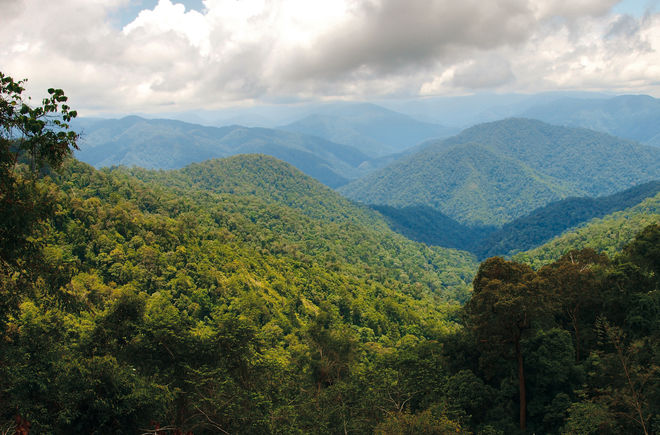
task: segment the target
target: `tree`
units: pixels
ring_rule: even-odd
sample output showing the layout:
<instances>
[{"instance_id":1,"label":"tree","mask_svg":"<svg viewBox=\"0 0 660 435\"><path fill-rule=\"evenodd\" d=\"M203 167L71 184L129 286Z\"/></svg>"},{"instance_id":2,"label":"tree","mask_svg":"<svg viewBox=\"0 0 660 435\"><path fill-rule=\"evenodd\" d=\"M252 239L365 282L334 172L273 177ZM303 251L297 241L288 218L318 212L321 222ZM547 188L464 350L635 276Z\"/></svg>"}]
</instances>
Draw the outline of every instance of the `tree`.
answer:
<instances>
[{"instance_id":1,"label":"tree","mask_svg":"<svg viewBox=\"0 0 660 435\"><path fill-rule=\"evenodd\" d=\"M520 408L519 417L520 427L523 431L526 426L526 396L523 354L521 343L524 333L529 330L549 312L551 300L542 290L535 272L527 265L507 261L495 256L482 263L473 283L474 290L472 297L464 308L468 327L474 333L479 345L484 352L506 357L514 357L517 362Z\"/></svg>"},{"instance_id":2,"label":"tree","mask_svg":"<svg viewBox=\"0 0 660 435\"><path fill-rule=\"evenodd\" d=\"M542 268L538 274L543 277L548 291L557 295L562 314L567 319L574 334L575 346L575 357L577 362L581 361L582 326L589 327L595 320L603 297L601 285L601 281L595 272L598 266L605 266L609 264L609 260L605 254L599 254L589 247L584 249L571 251L555 262Z\"/></svg>"},{"instance_id":3,"label":"tree","mask_svg":"<svg viewBox=\"0 0 660 435\"><path fill-rule=\"evenodd\" d=\"M66 103L68 99L62 89L48 88L49 97L42 99L42 106L30 107L23 97L25 80L16 81L0 72L0 151L3 180L6 171L13 169L17 161L18 153L22 151L26 152L31 169L35 171L47 164L53 167L58 167L66 157L70 155L72 149L78 149L76 142L79 136L76 132L69 130L71 120L77 116L77 112L71 109Z\"/></svg>"},{"instance_id":4,"label":"tree","mask_svg":"<svg viewBox=\"0 0 660 435\"><path fill-rule=\"evenodd\" d=\"M71 154L72 149L77 149L78 134L69 130L69 122L78 115L66 104L67 98L61 89L48 89L49 97L43 99L41 106L31 107L23 96L25 80L16 81L11 77L0 72L0 334L3 338L0 342L0 391L4 393L14 381L6 375L8 369L13 369L13 363L7 351L12 345L4 338L10 313L16 314L19 310L19 304L40 279L49 285L55 285L43 272L45 267L40 248L43 232L38 230L53 214L55 204L50 186L39 179L41 173L60 166L65 158ZM23 417L17 417L17 426L19 421ZM38 379L31 375L30 379Z\"/></svg>"},{"instance_id":5,"label":"tree","mask_svg":"<svg viewBox=\"0 0 660 435\"><path fill-rule=\"evenodd\" d=\"M42 106L31 107L23 97L25 80L16 81L0 72L0 241L0 282L4 304L15 299L15 295L7 289L13 287L27 287L26 283L15 285L30 267L17 267L17 262L29 260L38 265L36 244L30 237L38 226L52 214L51 194L45 186L36 182L40 171L59 167L77 146L78 134L69 130L69 122L78 115L66 104L67 98L61 89L48 89L49 97L42 100ZM12 280L8 278L12 271L19 272ZM30 171L25 171L20 162L26 163Z\"/></svg>"},{"instance_id":6,"label":"tree","mask_svg":"<svg viewBox=\"0 0 660 435\"><path fill-rule=\"evenodd\" d=\"M38 222L49 214L47 205L44 201L46 195L33 182L39 170L48 167L57 168L73 149L78 149L76 142L79 134L69 130L69 122L78 115L66 104L67 98L61 89L48 89L49 97L42 100L42 105L33 108L28 105L23 97L25 80L16 81L0 72L0 237L4 242L0 248L0 266L6 267L21 254L21 250L26 247L26 239ZM17 169L18 163L23 158L29 165L30 171L21 173Z\"/></svg>"}]
</instances>

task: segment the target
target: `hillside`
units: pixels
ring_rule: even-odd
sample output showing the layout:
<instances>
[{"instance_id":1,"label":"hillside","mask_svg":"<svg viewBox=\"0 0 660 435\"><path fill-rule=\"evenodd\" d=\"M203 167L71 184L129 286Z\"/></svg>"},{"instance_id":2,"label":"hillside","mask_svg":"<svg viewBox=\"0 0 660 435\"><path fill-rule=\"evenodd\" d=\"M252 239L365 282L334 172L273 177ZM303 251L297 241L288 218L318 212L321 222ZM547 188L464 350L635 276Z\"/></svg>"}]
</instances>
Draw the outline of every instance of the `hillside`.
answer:
<instances>
[{"instance_id":1,"label":"hillside","mask_svg":"<svg viewBox=\"0 0 660 435\"><path fill-rule=\"evenodd\" d=\"M649 225L660 223L660 194L656 194L637 205L608 215L601 218L595 218L574 229L570 230L542 245L529 251L520 253L514 256L514 260L529 263L536 268L554 261L571 250L575 249L592 248L598 252L603 252L612 256L621 250L623 246L631 242L642 229Z\"/></svg>"},{"instance_id":2,"label":"hillside","mask_svg":"<svg viewBox=\"0 0 660 435\"><path fill-rule=\"evenodd\" d=\"M527 215L506 224L500 229L492 233L478 243L472 250L465 245L452 247L471 250L479 258L508 255L516 252L529 250L547 241L568 229L595 218L600 217L637 205L645 199L656 195L660 190L660 181L653 181L609 196L595 197L569 198L552 203L538 209Z\"/></svg>"},{"instance_id":3,"label":"hillside","mask_svg":"<svg viewBox=\"0 0 660 435\"><path fill-rule=\"evenodd\" d=\"M565 98L532 107L523 112L522 116L538 119L553 124L577 127L582 127L611 134L620 137L656 146L660 146L658 139L660 135L660 100L647 95L624 95L606 99Z\"/></svg>"},{"instance_id":4,"label":"hillside","mask_svg":"<svg viewBox=\"0 0 660 435\"><path fill-rule=\"evenodd\" d=\"M177 171L148 171L137 168L122 170L149 184L174 189L178 194L205 206L240 210L245 207L241 213L269 228L280 237L284 237L309 250L309 255L330 256L334 262L338 253L346 259L346 265L358 275L362 269L370 270L377 267L390 267L398 262L409 273L414 273L415 280L426 283L436 290L448 288L457 294L465 290L474 269L472 256L463 252L441 248L429 248L410 241L390 230L382 217L366 207L358 206L289 165L269 156L259 155L240 155L224 159L217 159L189 166ZM393 261L391 250L397 252L397 261ZM284 215L293 215L291 219L283 219ZM281 226L296 222L294 227ZM334 253L330 246L338 250Z\"/></svg>"},{"instance_id":5,"label":"hillside","mask_svg":"<svg viewBox=\"0 0 660 435\"><path fill-rule=\"evenodd\" d=\"M400 152L421 142L429 139L447 137L456 130L436 124L419 121L408 116L376 105L363 103L364 104L351 104L331 105L319 108L317 113L311 114L297 121L280 128L286 130L321 137L333 142L351 146L372 157L379 157Z\"/></svg>"},{"instance_id":6,"label":"hillside","mask_svg":"<svg viewBox=\"0 0 660 435\"><path fill-rule=\"evenodd\" d=\"M456 328L457 302L466 300L476 264L470 254L452 250L426 247L392 232L377 212L356 205L286 163L267 156L243 155L168 171L122 168L98 170L78 161L68 161L61 172L38 182L57 213L33 228L30 256L20 262L23 272L1 269L0 277L21 299L2 299L3 336L0 368L4 400L24 415L36 432L74 432L93 426L104 432L169 424L196 429L196 433L214 433L218 426L235 433L263 433L277 430L309 432L321 425L338 427L333 413L326 411L342 401L337 389L359 386L358 370L366 377L378 375L400 349L417 352L415 343L433 341ZM368 402L386 404L390 378L380 378L368 383L374 390L351 396L351 429L366 432L384 418L381 411L374 415ZM35 369L49 378L34 397ZM21 361L30 354L30 365L14 365L6 360ZM66 421L55 418L63 408L69 413ZM220 405L231 398L235 402L230 408Z\"/></svg>"},{"instance_id":7,"label":"hillside","mask_svg":"<svg viewBox=\"0 0 660 435\"><path fill-rule=\"evenodd\" d=\"M660 176L660 150L584 129L559 127L528 119L507 119L470 128L451 138L430 144L418 152L340 188L340 192L355 200L366 203L399 207L422 205L432 207L462 224L475 225L500 225L522 216L543 205L571 196L599 195L610 194L644 182L656 179Z\"/></svg>"},{"instance_id":8,"label":"hillside","mask_svg":"<svg viewBox=\"0 0 660 435\"><path fill-rule=\"evenodd\" d=\"M98 167L119 165L134 166L156 169L169 169L180 168L194 162L244 153L262 153L274 156L290 163L309 175L330 186L337 187L364 173L358 166L370 159L356 149L318 138L295 133L269 129L235 126L218 128L162 119L146 119L133 116L115 120L79 120L76 125L82 130L81 150L75 154L81 160Z\"/></svg>"},{"instance_id":9,"label":"hillside","mask_svg":"<svg viewBox=\"0 0 660 435\"><path fill-rule=\"evenodd\" d=\"M472 252L476 246L490 234L496 231L496 227L472 227L461 224L440 212L428 206L414 206L399 208L382 205L372 205L371 207L383 215L392 229L410 239L430 245L459 249Z\"/></svg>"}]
</instances>

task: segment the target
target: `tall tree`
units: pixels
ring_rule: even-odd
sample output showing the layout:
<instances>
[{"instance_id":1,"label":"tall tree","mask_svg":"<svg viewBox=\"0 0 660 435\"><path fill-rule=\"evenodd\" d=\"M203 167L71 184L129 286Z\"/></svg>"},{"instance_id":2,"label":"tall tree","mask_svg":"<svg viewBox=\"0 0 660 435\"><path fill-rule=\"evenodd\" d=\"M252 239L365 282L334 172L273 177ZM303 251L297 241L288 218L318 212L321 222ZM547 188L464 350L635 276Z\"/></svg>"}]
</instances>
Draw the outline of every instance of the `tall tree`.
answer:
<instances>
[{"instance_id":1,"label":"tall tree","mask_svg":"<svg viewBox=\"0 0 660 435\"><path fill-rule=\"evenodd\" d=\"M525 430L527 399L526 394L523 350L520 342L525 332L533 328L535 324L547 315L552 304L549 296L543 293L542 288L539 284L537 274L527 265L510 262L495 256L483 262L475 278L473 296L464 308L468 327L474 333L483 352L497 355L501 357L514 357L517 363L519 394L519 421L521 430Z\"/></svg>"}]
</instances>

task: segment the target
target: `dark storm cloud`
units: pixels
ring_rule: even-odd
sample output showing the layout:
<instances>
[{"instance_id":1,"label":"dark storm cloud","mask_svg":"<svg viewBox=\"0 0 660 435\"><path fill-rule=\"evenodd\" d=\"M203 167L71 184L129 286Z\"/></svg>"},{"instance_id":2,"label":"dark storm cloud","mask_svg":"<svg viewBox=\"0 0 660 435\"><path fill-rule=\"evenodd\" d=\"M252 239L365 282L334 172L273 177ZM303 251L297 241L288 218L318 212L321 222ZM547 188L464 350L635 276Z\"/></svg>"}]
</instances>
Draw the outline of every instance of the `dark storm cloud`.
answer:
<instances>
[{"instance_id":1,"label":"dark storm cloud","mask_svg":"<svg viewBox=\"0 0 660 435\"><path fill-rule=\"evenodd\" d=\"M413 66L428 66L445 57L454 57L458 50L488 49L503 45L517 44L525 40L533 30L534 12L526 1L514 0L491 2L465 0L460 2L445 0L409 0L404 2L397 0L387 0L377 3L364 0L354 8L352 18L342 25L319 38L310 50L299 54L295 69L291 73L294 78L318 76L323 77L338 77L364 67L375 74L392 73Z\"/></svg>"}]
</instances>

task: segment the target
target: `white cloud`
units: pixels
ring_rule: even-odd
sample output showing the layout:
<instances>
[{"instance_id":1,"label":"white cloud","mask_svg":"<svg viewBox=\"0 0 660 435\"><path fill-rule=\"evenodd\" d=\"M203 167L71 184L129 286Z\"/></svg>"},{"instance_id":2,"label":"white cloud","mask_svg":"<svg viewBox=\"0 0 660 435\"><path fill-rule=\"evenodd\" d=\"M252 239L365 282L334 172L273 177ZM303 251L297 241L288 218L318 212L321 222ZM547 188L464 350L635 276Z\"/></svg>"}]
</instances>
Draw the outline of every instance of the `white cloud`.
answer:
<instances>
[{"instance_id":1,"label":"white cloud","mask_svg":"<svg viewBox=\"0 0 660 435\"><path fill-rule=\"evenodd\" d=\"M302 98L363 98L397 95L463 93L483 89L529 92L558 89L582 89L659 94L660 13L637 18L610 13L615 0L505 0L494 2L475 0L267 0L204 0L204 11L188 11L174 0L161 0L153 10L145 10L121 30L111 26L109 16L128 0L64 0L57 2L0 0L5 15L0 32L0 62L5 73L30 79L33 88L62 87L72 99L72 104L89 114L99 111L168 111L215 107L264 100L272 101Z\"/></svg>"}]
</instances>

